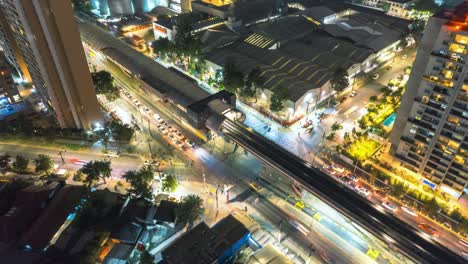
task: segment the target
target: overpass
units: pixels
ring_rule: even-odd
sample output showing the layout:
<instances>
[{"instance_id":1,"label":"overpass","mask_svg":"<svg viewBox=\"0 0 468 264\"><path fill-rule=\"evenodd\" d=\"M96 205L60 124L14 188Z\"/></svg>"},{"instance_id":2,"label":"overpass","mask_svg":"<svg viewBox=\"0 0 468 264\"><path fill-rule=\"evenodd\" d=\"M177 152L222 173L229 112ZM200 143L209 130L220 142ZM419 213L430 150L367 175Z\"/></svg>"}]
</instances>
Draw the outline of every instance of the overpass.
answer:
<instances>
[{"instance_id":1,"label":"overpass","mask_svg":"<svg viewBox=\"0 0 468 264\"><path fill-rule=\"evenodd\" d=\"M379 209L376 205L359 195L319 170L315 169L311 164L299 158L285 150L275 143L248 129L245 126L226 118L221 125L221 131L229 138L260 159L300 184L308 191L339 212L365 229L376 237L397 248L410 259L419 263L467 263L461 257L428 237L423 233L397 218L387 211Z\"/></svg>"}]
</instances>

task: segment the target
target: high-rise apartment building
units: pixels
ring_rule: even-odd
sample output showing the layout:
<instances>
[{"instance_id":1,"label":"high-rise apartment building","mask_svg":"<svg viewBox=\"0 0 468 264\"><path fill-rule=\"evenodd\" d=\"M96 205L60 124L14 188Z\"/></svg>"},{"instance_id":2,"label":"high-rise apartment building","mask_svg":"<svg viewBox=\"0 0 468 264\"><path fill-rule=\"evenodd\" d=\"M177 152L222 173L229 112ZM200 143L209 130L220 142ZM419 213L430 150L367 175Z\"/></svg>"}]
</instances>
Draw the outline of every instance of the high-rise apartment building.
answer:
<instances>
[{"instance_id":1,"label":"high-rise apartment building","mask_svg":"<svg viewBox=\"0 0 468 264\"><path fill-rule=\"evenodd\" d=\"M9 46L16 45L22 55L33 82L34 86L42 97L44 102L55 115L58 123L62 127L70 127L87 129L91 128L94 123L102 120L94 88L85 57L79 33L72 10L70 1L60 0L0 0L0 7L5 18L6 25L12 36L9 40Z\"/></svg>"},{"instance_id":2,"label":"high-rise apartment building","mask_svg":"<svg viewBox=\"0 0 468 264\"><path fill-rule=\"evenodd\" d=\"M0 108L12 104L19 102L21 99L18 92L17 86L13 80L8 66L5 61L2 53L0 53Z\"/></svg>"},{"instance_id":3,"label":"high-rise apartment building","mask_svg":"<svg viewBox=\"0 0 468 264\"><path fill-rule=\"evenodd\" d=\"M390 138L392 145L391 151L407 167L423 176L423 183L457 197L467 188L468 178L468 67L468 0L454 9L442 12L430 18L426 27L401 104L395 124Z\"/></svg>"}]
</instances>

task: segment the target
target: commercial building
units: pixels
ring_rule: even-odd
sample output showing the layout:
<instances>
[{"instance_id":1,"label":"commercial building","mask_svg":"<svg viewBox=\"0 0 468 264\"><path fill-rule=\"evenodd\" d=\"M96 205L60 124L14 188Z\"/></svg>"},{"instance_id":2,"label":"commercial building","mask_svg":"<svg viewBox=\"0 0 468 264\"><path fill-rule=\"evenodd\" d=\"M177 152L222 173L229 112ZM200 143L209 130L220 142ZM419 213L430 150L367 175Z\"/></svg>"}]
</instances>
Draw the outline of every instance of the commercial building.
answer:
<instances>
[{"instance_id":1,"label":"commercial building","mask_svg":"<svg viewBox=\"0 0 468 264\"><path fill-rule=\"evenodd\" d=\"M238 115L239 113L235 107L236 103L236 98L233 94L222 91L212 95L199 87L197 82L183 73L173 68L166 68L153 60L138 52L113 35L107 32L93 24L81 20L78 24L80 31L86 50L90 53L97 59L108 59L120 67L123 71L139 80L141 87L141 91L150 100L168 102L174 106L173 111L177 112L187 120L190 125L197 129L202 129L206 128L206 121L211 117L224 116L228 114Z\"/></svg>"},{"instance_id":2,"label":"commercial building","mask_svg":"<svg viewBox=\"0 0 468 264\"><path fill-rule=\"evenodd\" d=\"M141 14L149 12L157 7L166 7L177 13L183 13L191 11L191 0L90 0L91 8L91 12L98 16L103 17L114 17L127 16L137 14Z\"/></svg>"},{"instance_id":3,"label":"commercial building","mask_svg":"<svg viewBox=\"0 0 468 264\"><path fill-rule=\"evenodd\" d=\"M17 45L32 78L33 84L47 107L46 110L50 112L55 116L60 127L64 127L84 129L89 129L97 122L101 122L101 115L94 88L85 58L71 6L70 1L54 0L42 1L24 0L0 1L2 12L6 19L6 24L11 30L13 38L7 42L10 47Z\"/></svg>"},{"instance_id":4,"label":"commercial building","mask_svg":"<svg viewBox=\"0 0 468 264\"><path fill-rule=\"evenodd\" d=\"M430 18L426 27L407 86L390 139L392 144L391 150L394 155L401 160L402 164L423 177L422 183L426 184L432 188L437 188L446 193L458 198L466 189L468 181L468 145L467 141L468 121L468 23L468 2L465 2L454 9L442 12Z\"/></svg>"},{"instance_id":5,"label":"commercial building","mask_svg":"<svg viewBox=\"0 0 468 264\"><path fill-rule=\"evenodd\" d=\"M0 108L5 107L5 106L19 102L22 100L18 92L18 88L13 79L9 68L4 58L2 53L0 51Z\"/></svg>"},{"instance_id":6,"label":"commercial building","mask_svg":"<svg viewBox=\"0 0 468 264\"><path fill-rule=\"evenodd\" d=\"M299 119L313 111L315 107L329 98L335 92L331 89L330 80L339 69L345 69L350 77L367 73L393 58L397 46L401 39L409 33L408 21L376 12L368 12L367 8L346 4L330 4L310 7L293 14L276 18L246 27L239 33L228 33L225 27L208 30L201 38L208 47L206 57L209 69L213 73L223 68L227 62L231 62L246 75L254 68L259 68L264 82L262 89L257 89L259 110L266 109L272 94L286 92L285 110L279 114L282 122L289 123Z\"/></svg>"},{"instance_id":7,"label":"commercial building","mask_svg":"<svg viewBox=\"0 0 468 264\"><path fill-rule=\"evenodd\" d=\"M388 15L394 16L406 19L410 19L411 15L411 6L413 2L413 0L363 0L362 4L367 6L384 10Z\"/></svg>"},{"instance_id":8,"label":"commercial building","mask_svg":"<svg viewBox=\"0 0 468 264\"><path fill-rule=\"evenodd\" d=\"M249 231L244 225L231 215L229 215L210 228L203 222L196 226L179 238L167 248L162 251L162 263L173 264L183 264L228 263L233 260L235 256L243 247L247 245L251 235Z\"/></svg>"}]
</instances>

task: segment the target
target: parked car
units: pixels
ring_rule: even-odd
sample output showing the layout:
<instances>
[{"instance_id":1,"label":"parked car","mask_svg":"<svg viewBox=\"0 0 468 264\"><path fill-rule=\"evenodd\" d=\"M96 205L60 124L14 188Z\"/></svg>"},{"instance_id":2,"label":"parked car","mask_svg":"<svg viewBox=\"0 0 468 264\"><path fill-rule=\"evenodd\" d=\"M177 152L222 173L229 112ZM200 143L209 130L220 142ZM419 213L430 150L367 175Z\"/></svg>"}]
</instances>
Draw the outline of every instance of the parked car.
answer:
<instances>
[{"instance_id":1,"label":"parked car","mask_svg":"<svg viewBox=\"0 0 468 264\"><path fill-rule=\"evenodd\" d=\"M358 193L366 197L368 196L370 192L365 188L361 186L358 186L355 188Z\"/></svg>"},{"instance_id":2,"label":"parked car","mask_svg":"<svg viewBox=\"0 0 468 264\"><path fill-rule=\"evenodd\" d=\"M418 226L418 228L422 230L425 233L431 236L436 237L438 236L438 232L434 228L429 225L424 223L420 223Z\"/></svg>"},{"instance_id":3,"label":"parked car","mask_svg":"<svg viewBox=\"0 0 468 264\"><path fill-rule=\"evenodd\" d=\"M353 97L357 95L357 92L356 91L352 91L349 96L349 97Z\"/></svg>"},{"instance_id":4,"label":"parked car","mask_svg":"<svg viewBox=\"0 0 468 264\"><path fill-rule=\"evenodd\" d=\"M192 148L194 148L196 146L194 142L193 142L188 139L187 140L186 138L185 143Z\"/></svg>"},{"instance_id":5,"label":"parked car","mask_svg":"<svg viewBox=\"0 0 468 264\"><path fill-rule=\"evenodd\" d=\"M374 74L373 76L372 74L372 79L375 80L376 80L381 76L378 74Z\"/></svg>"},{"instance_id":6,"label":"parked car","mask_svg":"<svg viewBox=\"0 0 468 264\"><path fill-rule=\"evenodd\" d=\"M401 206L402 211L406 212L408 214L413 216L417 216L417 213L413 210L410 208L406 206Z\"/></svg>"},{"instance_id":7,"label":"parked car","mask_svg":"<svg viewBox=\"0 0 468 264\"><path fill-rule=\"evenodd\" d=\"M382 205L384 208L392 212L396 212L397 211L397 207L389 202L383 202Z\"/></svg>"}]
</instances>

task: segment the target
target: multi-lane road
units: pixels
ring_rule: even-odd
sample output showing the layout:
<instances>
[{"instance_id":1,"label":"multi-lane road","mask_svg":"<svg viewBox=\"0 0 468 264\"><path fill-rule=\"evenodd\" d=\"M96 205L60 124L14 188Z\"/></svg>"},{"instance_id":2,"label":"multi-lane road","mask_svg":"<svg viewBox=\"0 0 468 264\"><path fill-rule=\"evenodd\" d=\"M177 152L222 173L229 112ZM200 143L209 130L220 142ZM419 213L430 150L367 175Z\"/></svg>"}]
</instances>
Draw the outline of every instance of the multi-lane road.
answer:
<instances>
[{"instance_id":1,"label":"multi-lane road","mask_svg":"<svg viewBox=\"0 0 468 264\"><path fill-rule=\"evenodd\" d=\"M425 263L465 263L462 258L433 240L427 238L425 234L395 217L384 209L370 202L315 168L310 163L306 162L283 149L274 143L238 124L233 121L226 119L222 125L225 135L253 153L259 158L300 183L306 189L319 197L325 202L350 219L358 223L371 233L393 245L415 261Z\"/></svg>"}]
</instances>

